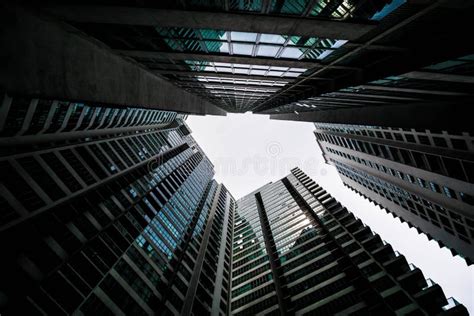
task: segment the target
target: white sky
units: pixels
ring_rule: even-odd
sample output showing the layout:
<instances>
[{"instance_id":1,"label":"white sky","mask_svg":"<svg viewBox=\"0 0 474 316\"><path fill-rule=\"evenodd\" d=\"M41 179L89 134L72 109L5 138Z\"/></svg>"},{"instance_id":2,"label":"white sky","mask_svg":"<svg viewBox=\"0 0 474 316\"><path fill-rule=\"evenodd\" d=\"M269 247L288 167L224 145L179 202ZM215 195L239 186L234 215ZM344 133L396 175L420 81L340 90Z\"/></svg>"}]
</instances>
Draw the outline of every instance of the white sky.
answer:
<instances>
[{"instance_id":1,"label":"white sky","mask_svg":"<svg viewBox=\"0 0 474 316\"><path fill-rule=\"evenodd\" d=\"M267 115L245 114L229 114L225 117L215 116L189 116L187 122L193 133L191 133L215 166L216 180L226 186L233 195L237 199L269 182L278 180L289 174L291 169L297 166L357 216L384 240L391 244L394 249L405 255L408 262L412 263L423 271L425 278L430 278L442 287L447 297L454 297L468 308L470 313L474 314L474 266L468 267L460 257L453 257L447 248L441 249L435 241L428 241L427 236L418 233L376 206L350 190L344 187L334 167L325 164L313 133L314 125L310 123L270 120Z\"/></svg>"}]
</instances>

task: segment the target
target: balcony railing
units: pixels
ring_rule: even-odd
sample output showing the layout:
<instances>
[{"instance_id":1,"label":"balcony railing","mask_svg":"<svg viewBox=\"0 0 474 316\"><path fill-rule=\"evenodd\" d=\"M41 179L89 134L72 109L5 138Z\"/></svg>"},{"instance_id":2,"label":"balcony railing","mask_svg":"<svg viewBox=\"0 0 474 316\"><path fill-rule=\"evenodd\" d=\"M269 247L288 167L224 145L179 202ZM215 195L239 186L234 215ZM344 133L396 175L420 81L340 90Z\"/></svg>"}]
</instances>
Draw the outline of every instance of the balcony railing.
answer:
<instances>
[{"instance_id":1,"label":"balcony railing","mask_svg":"<svg viewBox=\"0 0 474 316\"><path fill-rule=\"evenodd\" d=\"M433 286L437 284L432 280L429 278L427 279L426 280L427 285L422 289L424 290Z\"/></svg>"},{"instance_id":2,"label":"balcony railing","mask_svg":"<svg viewBox=\"0 0 474 316\"><path fill-rule=\"evenodd\" d=\"M456 307L454 306L460 305L460 303L452 297L448 298L447 301L448 303L446 305L442 307L444 311L451 310L449 309Z\"/></svg>"}]
</instances>

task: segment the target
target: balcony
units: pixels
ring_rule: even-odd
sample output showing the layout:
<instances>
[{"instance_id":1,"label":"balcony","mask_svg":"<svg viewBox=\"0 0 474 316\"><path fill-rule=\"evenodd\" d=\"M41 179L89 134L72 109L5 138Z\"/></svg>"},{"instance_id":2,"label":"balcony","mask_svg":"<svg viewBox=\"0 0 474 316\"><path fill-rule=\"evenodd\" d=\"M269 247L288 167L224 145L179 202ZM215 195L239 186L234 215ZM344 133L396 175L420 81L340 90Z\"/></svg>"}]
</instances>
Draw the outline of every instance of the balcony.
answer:
<instances>
[{"instance_id":1,"label":"balcony","mask_svg":"<svg viewBox=\"0 0 474 316\"><path fill-rule=\"evenodd\" d=\"M394 257L383 263L384 266L388 273L395 277L398 277L410 271L410 268L404 256L402 255L397 251L394 252Z\"/></svg>"},{"instance_id":2,"label":"balcony","mask_svg":"<svg viewBox=\"0 0 474 316\"><path fill-rule=\"evenodd\" d=\"M403 274L399 277L397 279L400 284L405 290L411 294L417 293L426 286L426 281L421 270L414 265L409 263L409 271Z\"/></svg>"},{"instance_id":3,"label":"balcony","mask_svg":"<svg viewBox=\"0 0 474 316\"><path fill-rule=\"evenodd\" d=\"M452 297L451 297L447 299L447 303L446 305L442 307L443 313L442 311L442 315L452 315L461 316L468 315L468 313L467 309L456 300Z\"/></svg>"},{"instance_id":4,"label":"balcony","mask_svg":"<svg viewBox=\"0 0 474 316\"><path fill-rule=\"evenodd\" d=\"M414 297L417 301L425 310L434 315L439 313L443 311L442 307L447 305L448 303L442 290L440 286L430 279L426 279L426 284L419 293L415 294Z\"/></svg>"},{"instance_id":5,"label":"balcony","mask_svg":"<svg viewBox=\"0 0 474 316\"><path fill-rule=\"evenodd\" d=\"M382 246L383 244L383 243L379 235L372 235L367 239L361 242L364 248L368 251L372 251Z\"/></svg>"},{"instance_id":6,"label":"balcony","mask_svg":"<svg viewBox=\"0 0 474 316\"><path fill-rule=\"evenodd\" d=\"M395 258L400 255L398 253L394 251L391 245L384 242L382 247L380 247L372 252L372 254L376 260L383 263Z\"/></svg>"}]
</instances>

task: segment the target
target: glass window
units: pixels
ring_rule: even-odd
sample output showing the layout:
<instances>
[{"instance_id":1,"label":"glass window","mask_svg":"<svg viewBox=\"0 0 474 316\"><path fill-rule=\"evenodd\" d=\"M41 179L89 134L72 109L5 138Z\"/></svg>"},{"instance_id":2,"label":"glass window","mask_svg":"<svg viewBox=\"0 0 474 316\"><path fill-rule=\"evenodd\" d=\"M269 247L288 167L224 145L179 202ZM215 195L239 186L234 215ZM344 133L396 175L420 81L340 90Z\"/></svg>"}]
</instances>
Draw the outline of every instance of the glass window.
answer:
<instances>
[{"instance_id":1,"label":"glass window","mask_svg":"<svg viewBox=\"0 0 474 316\"><path fill-rule=\"evenodd\" d=\"M418 134L418 138L421 144L429 145L431 144L428 137L427 136L419 135Z\"/></svg>"},{"instance_id":2,"label":"glass window","mask_svg":"<svg viewBox=\"0 0 474 316\"><path fill-rule=\"evenodd\" d=\"M219 51L223 53L229 53L229 47L228 43L224 42L220 42L220 44Z\"/></svg>"},{"instance_id":3,"label":"glass window","mask_svg":"<svg viewBox=\"0 0 474 316\"><path fill-rule=\"evenodd\" d=\"M459 192L460 196L462 201L468 204L473 205L474 205L474 197L468 194L461 192Z\"/></svg>"},{"instance_id":4,"label":"glass window","mask_svg":"<svg viewBox=\"0 0 474 316\"><path fill-rule=\"evenodd\" d=\"M451 139L452 144L454 148L454 149L463 150L468 150L467 145L465 141L461 139Z\"/></svg>"},{"instance_id":5,"label":"glass window","mask_svg":"<svg viewBox=\"0 0 474 316\"><path fill-rule=\"evenodd\" d=\"M51 152L40 155L43 159L58 176L64 184L68 187L71 192L79 191L82 187L73 175L69 171L66 167L61 161L55 154Z\"/></svg>"},{"instance_id":6,"label":"glass window","mask_svg":"<svg viewBox=\"0 0 474 316\"><path fill-rule=\"evenodd\" d=\"M474 183L474 163L469 162L465 161L463 161L463 166L467 176L470 183Z\"/></svg>"},{"instance_id":7,"label":"glass window","mask_svg":"<svg viewBox=\"0 0 474 316\"><path fill-rule=\"evenodd\" d=\"M254 43L256 41L257 33L242 32L238 32L232 31L231 34L231 40L234 41L241 41L250 42Z\"/></svg>"},{"instance_id":8,"label":"glass window","mask_svg":"<svg viewBox=\"0 0 474 316\"><path fill-rule=\"evenodd\" d=\"M247 44L237 44L233 43L233 50L234 54L245 55L252 55L253 45Z\"/></svg>"},{"instance_id":9,"label":"glass window","mask_svg":"<svg viewBox=\"0 0 474 316\"><path fill-rule=\"evenodd\" d=\"M292 47L286 47L281 55L282 58L298 59L299 58L303 55L303 49L296 48Z\"/></svg>"},{"instance_id":10,"label":"glass window","mask_svg":"<svg viewBox=\"0 0 474 316\"><path fill-rule=\"evenodd\" d=\"M412 155L415 161L415 163L417 167L422 169L426 169L426 166L423 158L423 154L420 154L422 153L411 151Z\"/></svg>"},{"instance_id":11,"label":"glass window","mask_svg":"<svg viewBox=\"0 0 474 316\"><path fill-rule=\"evenodd\" d=\"M262 43L282 44L285 42L285 38L284 37L280 35L266 34L261 34L260 41Z\"/></svg>"},{"instance_id":12,"label":"glass window","mask_svg":"<svg viewBox=\"0 0 474 316\"><path fill-rule=\"evenodd\" d=\"M287 67L281 67L277 66L273 66L272 65L271 70L278 71L287 71L290 69Z\"/></svg>"},{"instance_id":13,"label":"glass window","mask_svg":"<svg viewBox=\"0 0 474 316\"><path fill-rule=\"evenodd\" d=\"M38 162L37 160L32 157L25 157L17 160L21 165L28 173L32 178L41 188L53 201L61 198L66 195L56 182L48 173Z\"/></svg>"},{"instance_id":14,"label":"glass window","mask_svg":"<svg viewBox=\"0 0 474 316\"><path fill-rule=\"evenodd\" d=\"M300 41L301 37L299 36L286 36L284 37L289 37L289 40L287 45L295 46L293 45L295 45Z\"/></svg>"},{"instance_id":15,"label":"glass window","mask_svg":"<svg viewBox=\"0 0 474 316\"><path fill-rule=\"evenodd\" d=\"M283 72L279 71L270 71L266 74L269 76L275 76L279 77L283 75Z\"/></svg>"},{"instance_id":16,"label":"glass window","mask_svg":"<svg viewBox=\"0 0 474 316\"><path fill-rule=\"evenodd\" d=\"M231 68L221 67L216 67L217 72L227 72L231 73L232 71L232 69Z\"/></svg>"},{"instance_id":17,"label":"glass window","mask_svg":"<svg viewBox=\"0 0 474 316\"><path fill-rule=\"evenodd\" d=\"M297 72L298 72L302 73L306 71L308 69L304 68L292 68L288 71Z\"/></svg>"},{"instance_id":18,"label":"glass window","mask_svg":"<svg viewBox=\"0 0 474 316\"><path fill-rule=\"evenodd\" d=\"M455 198L456 197L455 192L451 189L445 186L443 186L443 190L445 195L451 198Z\"/></svg>"},{"instance_id":19,"label":"glass window","mask_svg":"<svg viewBox=\"0 0 474 316\"><path fill-rule=\"evenodd\" d=\"M285 77L298 77L300 74L301 73L287 72L285 75Z\"/></svg>"},{"instance_id":20,"label":"glass window","mask_svg":"<svg viewBox=\"0 0 474 316\"><path fill-rule=\"evenodd\" d=\"M434 142L436 146L441 147L447 147L447 144L445 139L440 137L433 137Z\"/></svg>"},{"instance_id":21,"label":"glass window","mask_svg":"<svg viewBox=\"0 0 474 316\"><path fill-rule=\"evenodd\" d=\"M405 134L405 137L407 141L412 143L416 143L416 141L413 135L411 134Z\"/></svg>"},{"instance_id":22,"label":"glass window","mask_svg":"<svg viewBox=\"0 0 474 316\"><path fill-rule=\"evenodd\" d=\"M250 72L251 75L265 75L266 71L264 70L252 69Z\"/></svg>"},{"instance_id":23,"label":"glass window","mask_svg":"<svg viewBox=\"0 0 474 316\"><path fill-rule=\"evenodd\" d=\"M457 179L463 180L464 181L465 179L463 169L459 160L443 157L443 161L448 175Z\"/></svg>"},{"instance_id":24,"label":"glass window","mask_svg":"<svg viewBox=\"0 0 474 316\"><path fill-rule=\"evenodd\" d=\"M44 202L23 178L13 167L8 161L2 161L0 164L0 172L2 175L2 184L15 195L16 198L24 205L27 210L31 211L41 207L45 204Z\"/></svg>"},{"instance_id":25,"label":"glass window","mask_svg":"<svg viewBox=\"0 0 474 316\"><path fill-rule=\"evenodd\" d=\"M141 308L125 289L109 274L100 284L101 289L117 304L118 304L124 312L128 314L139 315L146 315L145 311Z\"/></svg>"},{"instance_id":26,"label":"glass window","mask_svg":"<svg viewBox=\"0 0 474 316\"><path fill-rule=\"evenodd\" d=\"M247 69L238 68L234 68L234 73L239 74L247 74L249 70Z\"/></svg>"},{"instance_id":27,"label":"glass window","mask_svg":"<svg viewBox=\"0 0 474 316\"><path fill-rule=\"evenodd\" d=\"M259 56L276 57L276 55L278 52L280 48L281 47L275 46L263 45L259 45L259 47L257 55Z\"/></svg>"}]
</instances>

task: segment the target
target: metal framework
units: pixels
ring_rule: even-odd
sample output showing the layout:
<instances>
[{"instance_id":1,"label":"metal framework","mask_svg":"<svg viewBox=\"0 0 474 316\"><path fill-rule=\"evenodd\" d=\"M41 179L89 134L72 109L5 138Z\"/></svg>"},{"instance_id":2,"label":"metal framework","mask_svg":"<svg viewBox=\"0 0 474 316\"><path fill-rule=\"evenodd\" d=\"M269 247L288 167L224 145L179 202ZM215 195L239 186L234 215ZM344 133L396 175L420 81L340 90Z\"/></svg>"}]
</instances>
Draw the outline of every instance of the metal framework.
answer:
<instances>
[{"instance_id":1,"label":"metal framework","mask_svg":"<svg viewBox=\"0 0 474 316\"><path fill-rule=\"evenodd\" d=\"M104 5L100 2L92 4L53 5L43 8L43 12L60 18L107 45L117 53L134 60L183 89L207 99L228 112L247 112L274 114L302 112L356 106L370 106L389 104L398 97L400 101L425 102L431 98L419 97L427 90L457 93L464 98L471 95L473 80L468 70L425 69L425 67L468 56L472 53L465 44L463 29L472 29L474 24L470 16L473 4L441 0L435 1L403 0L369 1L353 4L337 1L255 1L245 2L217 1L213 2L169 1L165 0L151 6L140 5L126 6ZM356 88L392 76L399 76L413 83L410 87L399 87L396 83L391 89L413 89L413 95L404 90L364 93L357 96L344 94L348 88L352 94ZM425 89L425 85L437 83L436 89ZM305 101L318 97L311 107ZM327 93L337 93L328 99Z\"/></svg>"}]
</instances>

